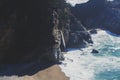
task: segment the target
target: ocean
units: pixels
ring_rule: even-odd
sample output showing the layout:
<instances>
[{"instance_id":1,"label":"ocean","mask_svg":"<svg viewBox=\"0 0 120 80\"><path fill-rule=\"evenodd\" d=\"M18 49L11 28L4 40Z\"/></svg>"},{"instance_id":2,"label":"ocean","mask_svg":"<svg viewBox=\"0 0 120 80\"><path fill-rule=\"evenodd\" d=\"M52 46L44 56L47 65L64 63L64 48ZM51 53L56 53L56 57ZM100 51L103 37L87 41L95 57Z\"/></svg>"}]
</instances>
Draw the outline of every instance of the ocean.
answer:
<instances>
[{"instance_id":1,"label":"ocean","mask_svg":"<svg viewBox=\"0 0 120 80\"><path fill-rule=\"evenodd\" d=\"M69 49L69 51L65 55L65 59L60 66L62 70L66 75L66 76L70 77L70 80L120 80L120 36L114 34L108 31L102 30L98 30L98 33L96 34L92 34L92 38L94 42L94 44L92 46L90 45L85 48L79 49ZM94 48L100 52L97 54L91 54L91 53Z\"/></svg>"}]
</instances>

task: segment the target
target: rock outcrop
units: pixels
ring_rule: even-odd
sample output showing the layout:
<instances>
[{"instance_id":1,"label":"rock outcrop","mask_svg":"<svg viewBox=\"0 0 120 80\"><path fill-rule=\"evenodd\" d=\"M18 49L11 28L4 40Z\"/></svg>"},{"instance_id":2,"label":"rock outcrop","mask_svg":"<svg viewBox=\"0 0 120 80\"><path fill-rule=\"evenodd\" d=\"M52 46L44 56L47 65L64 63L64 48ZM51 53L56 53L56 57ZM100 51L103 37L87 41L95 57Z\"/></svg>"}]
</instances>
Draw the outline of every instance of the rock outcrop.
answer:
<instances>
[{"instance_id":1,"label":"rock outcrop","mask_svg":"<svg viewBox=\"0 0 120 80\"><path fill-rule=\"evenodd\" d=\"M117 33L115 34L120 34L119 29L120 29L119 25L120 25L119 19L120 21L120 1L118 0L108 1L110 0L90 0L90 1L84 4L79 4L74 7L71 9L73 14L79 19L77 20L81 20L82 24L88 29L95 28L100 28L110 30L112 32Z\"/></svg>"},{"instance_id":2,"label":"rock outcrop","mask_svg":"<svg viewBox=\"0 0 120 80\"><path fill-rule=\"evenodd\" d=\"M93 49L91 53L94 54L98 54L100 52L98 51L99 50Z\"/></svg>"},{"instance_id":3,"label":"rock outcrop","mask_svg":"<svg viewBox=\"0 0 120 80\"><path fill-rule=\"evenodd\" d=\"M9 0L11 1L5 0L0 0L0 39L0 63L7 63L31 61L39 59L41 60L43 59L47 60L49 58L47 58L53 51L53 46L55 45L55 41L53 33L54 26L58 24L57 23L53 23L53 18L54 18L53 14L54 6L58 3L56 3L57 1L52 0L51 2L47 0L41 0L43 1L37 0L17 0L19 1L13 0ZM61 11L64 9L59 8ZM62 4L63 4L63 2L59 3ZM63 6L59 5L62 7L65 7ZM57 7L55 8L58 9Z\"/></svg>"},{"instance_id":4,"label":"rock outcrop","mask_svg":"<svg viewBox=\"0 0 120 80\"><path fill-rule=\"evenodd\" d=\"M97 34L97 30L96 29L92 29L88 32L90 32L90 34Z\"/></svg>"},{"instance_id":5,"label":"rock outcrop","mask_svg":"<svg viewBox=\"0 0 120 80\"><path fill-rule=\"evenodd\" d=\"M92 39L91 38L90 34L86 29L81 23L79 20L78 21L76 17L72 15L71 17L70 30L69 43L67 44L70 49L71 47L74 48L80 48L87 45L87 43L93 43Z\"/></svg>"},{"instance_id":6,"label":"rock outcrop","mask_svg":"<svg viewBox=\"0 0 120 80\"><path fill-rule=\"evenodd\" d=\"M0 63L14 63L30 61L38 60L41 61L56 61L63 60L64 58L62 52L63 50L64 52L67 47L71 47L71 44L74 48L75 46L79 47L82 43L87 42L91 42L91 38L90 35L78 20L74 17L73 16L69 8L70 5L65 2L65 0L50 0L52 1L46 0L9 0L0 0ZM74 42L75 40L75 44Z\"/></svg>"}]
</instances>

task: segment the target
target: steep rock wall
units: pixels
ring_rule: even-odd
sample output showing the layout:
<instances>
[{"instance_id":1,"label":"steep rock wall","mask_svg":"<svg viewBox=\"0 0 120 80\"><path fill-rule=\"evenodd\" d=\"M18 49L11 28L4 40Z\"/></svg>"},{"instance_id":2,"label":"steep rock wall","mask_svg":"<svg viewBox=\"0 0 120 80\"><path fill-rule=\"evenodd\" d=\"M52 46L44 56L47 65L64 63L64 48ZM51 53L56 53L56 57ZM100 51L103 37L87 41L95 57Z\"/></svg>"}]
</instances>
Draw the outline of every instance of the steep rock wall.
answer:
<instances>
[{"instance_id":1,"label":"steep rock wall","mask_svg":"<svg viewBox=\"0 0 120 80\"><path fill-rule=\"evenodd\" d=\"M61 52L61 51L65 51L66 48L71 46L68 44L70 44L74 46L75 47L77 42L79 42L78 40L89 40L88 38L84 38L80 37L75 43L76 44L72 44L71 41L73 42L75 37L75 36L79 34L86 36L91 36L89 34L78 21L79 20L73 20L77 18L73 18L71 13L69 9L69 5L64 2L66 1L62 0L50 0L52 1L46 0L0 0L0 63L14 63L30 61L36 60L45 61L56 61L63 60L64 58L62 53ZM72 32L73 33L77 34L76 35L72 35L73 36L73 40L71 37ZM83 32L78 32L80 31L85 31ZM87 33L89 35L84 35ZM72 30L75 29L77 30Z\"/></svg>"},{"instance_id":2,"label":"steep rock wall","mask_svg":"<svg viewBox=\"0 0 120 80\"><path fill-rule=\"evenodd\" d=\"M72 8L72 12L80 21L81 19L82 24L87 28L89 29L94 28L100 28L107 29L117 34L120 34L119 29L120 29L119 25L120 25L119 19L120 21L120 1L118 0L111 1L105 0L99 0L101 1L95 0L91 0L87 3L83 4L79 4Z\"/></svg>"},{"instance_id":3,"label":"steep rock wall","mask_svg":"<svg viewBox=\"0 0 120 80\"><path fill-rule=\"evenodd\" d=\"M45 54L54 44L54 39L52 33L53 28L52 17L52 10L48 8L51 6L49 5L48 1L42 0L44 1L36 0L17 0L19 1L14 0L8 1L10 0L1 0L1 4L0 9L1 13L0 14L0 34L1 32L0 41L0 50L1 56L0 61L4 63L5 62L18 62L24 60L22 61L32 60L36 59Z\"/></svg>"}]
</instances>

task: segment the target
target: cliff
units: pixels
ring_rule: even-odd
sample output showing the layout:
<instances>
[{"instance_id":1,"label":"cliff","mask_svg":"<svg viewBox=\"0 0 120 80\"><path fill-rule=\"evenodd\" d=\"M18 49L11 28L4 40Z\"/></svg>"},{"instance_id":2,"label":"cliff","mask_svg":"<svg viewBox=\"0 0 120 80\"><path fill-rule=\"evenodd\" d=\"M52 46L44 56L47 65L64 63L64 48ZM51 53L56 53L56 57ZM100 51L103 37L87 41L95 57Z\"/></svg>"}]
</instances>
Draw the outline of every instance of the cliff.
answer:
<instances>
[{"instance_id":1,"label":"cliff","mask_svg":"<svg viewBox=\"0 0 120 80\"><path fill-rule=\"evenodd\" d=\"M13 0L10 1L6 0L1 0L0 12L0 35L1 33L0 40L0 61L1 63L16 62L29 61L37 59L42 59L39 57L42 57L47 54L48 50L50 53L55 42L54 40L54 36L52 35L53 27L54 26L52 16L53 12L52 9L48 9L52 6L51 5L48 1L32 0L17 0L19 1Z\"/></svg>"},{"instance_id":2,"label":"cliff","mask_svg":"<svg viewBox=\"0 0 120 80\"><path fill-rule=\"evenodd\" d=\"M89 42L91 39L90 35L82 25L72 14L70 10L70 5L68 4L63 0L50 0L52 1L44 0L9 0L0 0L0 63L4 64L7 63L15 63L38 60L39 61L56 61L63 60L64 58L62 52L66 50L66 48L73 47L78 47L82 44L80 43ZM89 38L83 37L82 37L83 35L88 37Z\"/></svg>"},{"instance_id":3,"label":"cliff","mask_svg":"<svg viewBox=\"0 0 120 80\"><path fill-rule=\"evenodd\" d=\"M79 19L77 20L81 20L82 24L88 29L95 28L100 28L110 30L112 32L117 33L115 34L120 34L119 29L120 29L119 24L120 26L119 18L120 20L120 1L118 0L111 1L107 0L109 1L105 0L90 0L90 1L84 4L78 4L74 7L71 9L73 14Z\"/></svg>"}]
</instances>

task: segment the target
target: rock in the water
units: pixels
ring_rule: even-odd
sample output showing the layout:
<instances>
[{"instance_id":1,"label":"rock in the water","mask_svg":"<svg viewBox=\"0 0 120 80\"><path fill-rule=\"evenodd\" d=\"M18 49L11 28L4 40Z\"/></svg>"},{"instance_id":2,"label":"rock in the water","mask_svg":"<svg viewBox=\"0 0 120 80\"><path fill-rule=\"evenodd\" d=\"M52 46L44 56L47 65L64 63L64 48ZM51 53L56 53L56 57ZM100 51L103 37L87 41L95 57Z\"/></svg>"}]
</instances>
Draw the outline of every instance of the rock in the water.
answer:
<instances>
[{"instance_id":1,"label":"rock in the water","mask_svg":"<svg viewBox=\"0 0 120 80\"><path fill-rule=\"evenodd\" d=\"M91 32L89 33L93 34L97 34L97 30L95 29L93 29L89 31Z\"/></svg>"},{"instance_id":2,"label":"rock in the water","mask_svg":"<svg viewBox=\"0 0 120 80\"><path fill-rule=\"evenodd\" d=\"M91 53L96 54L94 53L99 53L99 51L95 49L93 49Z\"/></svg>"}]
</instances>

